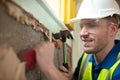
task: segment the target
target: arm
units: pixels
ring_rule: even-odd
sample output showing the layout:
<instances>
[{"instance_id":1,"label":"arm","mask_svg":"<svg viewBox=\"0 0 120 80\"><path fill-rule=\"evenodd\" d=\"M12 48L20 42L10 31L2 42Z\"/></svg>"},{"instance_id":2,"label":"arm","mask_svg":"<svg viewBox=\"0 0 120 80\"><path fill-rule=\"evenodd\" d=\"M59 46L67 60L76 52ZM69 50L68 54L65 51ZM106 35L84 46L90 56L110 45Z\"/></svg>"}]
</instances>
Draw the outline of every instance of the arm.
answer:
<instances>
[{"instance_id":1,"label":"arm","mask_svg":"<svg viewBox=\"0 0 120 80\"><path fill-rule=\"evenodd\" d=\"M59 70L70 80L77 80L77 79L73 74L72 67L68 61L68 69L66 69L62 64L59 68Z\"/></svg>"},{"instance_id":2,"label":"arm","mask_svg":"<svg viewBox=\"0 0 120 80\"><path fill-rule=\"evenodd\" d=\"M60 72L58 71L60 70L56 70L58 69L54 67L45 72L44 73L46 76L48 80L68 80L67 77L66 77Z\"/></svg>"},{"instance_id":3,"label":"arm","mask_svg":"<svg viewBox=\"0 0 120 80\"><path fill-rule=\"evenodd\" d=\"M54 44L49 42L42 42L40 43L34 48L36 52L36 59L39 70L44 73L47 79L50 80L68 80L67 77L64 76L54 65Z\"/></svg>"},{"instance_id":4,"label":"arm","mask_svg":"<svg viewBox=\"0 0 120 80\"><path fill-rule=\"evenodd\" d=\"M73 75L72 79L70 80L79 80Z\"/></svg>"}]
</instances>

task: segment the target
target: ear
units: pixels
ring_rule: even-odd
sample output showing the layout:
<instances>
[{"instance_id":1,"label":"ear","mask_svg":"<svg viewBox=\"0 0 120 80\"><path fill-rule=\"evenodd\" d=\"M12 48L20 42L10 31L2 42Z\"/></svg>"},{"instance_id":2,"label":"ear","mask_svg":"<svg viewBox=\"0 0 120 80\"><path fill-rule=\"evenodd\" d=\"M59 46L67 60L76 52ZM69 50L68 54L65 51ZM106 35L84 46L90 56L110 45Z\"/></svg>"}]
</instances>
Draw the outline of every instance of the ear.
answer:
<instances>
[{"instance_id":1,"label":"ear","mask_svg":"<svg viewBox=\"0 0 120 80\"><path fill-rule=\"evenodd\" d=\"M118 31L118 24L112 23L114 24L110 25L110 36L115 36Z\"/></svg>"}]
</instances>

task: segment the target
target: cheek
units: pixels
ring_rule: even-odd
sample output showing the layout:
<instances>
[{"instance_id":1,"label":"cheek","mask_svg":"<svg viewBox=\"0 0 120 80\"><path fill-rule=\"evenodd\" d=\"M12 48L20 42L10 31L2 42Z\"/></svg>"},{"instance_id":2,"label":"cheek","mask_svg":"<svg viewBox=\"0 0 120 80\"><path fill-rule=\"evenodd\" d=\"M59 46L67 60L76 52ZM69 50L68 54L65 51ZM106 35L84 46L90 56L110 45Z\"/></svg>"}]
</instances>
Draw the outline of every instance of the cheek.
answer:
<instances>
[{"instance_id":1,"label":"cheek","mask_svg":"<svg viewBox=\"0 0 120 80\"><path fill-rule=\"evenodd\" d=\"M101 45L107 42L108 42L109 37L108 33L110 33L106 30L102 30L104 31L99 31L97 34L96 32L95 39L97 42L98 43Z\"/></svg>"},{"instance_id":2,"label":"cheek","mask_svg":"<svg viewBox=\"0 0 120 80\"><path fill-rule=\"evenodd\" d=\"M109 33L109 29L105 27L99 29L93 32L97 33L96 34L96 36L102 38L106 38L107 37Z\"/></svg>"}]
</instances>

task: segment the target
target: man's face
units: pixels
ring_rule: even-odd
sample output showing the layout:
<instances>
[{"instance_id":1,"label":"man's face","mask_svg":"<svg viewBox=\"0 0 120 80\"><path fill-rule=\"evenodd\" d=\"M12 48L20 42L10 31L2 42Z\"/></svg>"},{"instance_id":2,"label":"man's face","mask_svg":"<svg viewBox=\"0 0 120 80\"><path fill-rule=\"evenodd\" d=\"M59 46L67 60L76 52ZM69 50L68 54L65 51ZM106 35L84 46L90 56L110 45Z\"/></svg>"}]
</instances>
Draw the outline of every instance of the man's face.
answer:
<instances>
[{"instance_id":1,"label":"man's face","mask_svg":"<svg viewBox=\"0 0 120 80\"><path fill-rule=\"evenodd\" d=\"M109 36L110 32L110 28L109 26L111 25L108 25L108 21L104 19L84 19L80 21L81 32L80 33L80 37L83 43L84 49L85 52L90 53L95 53L93 54L97 53L102 50L109 44L110 40L110 34Z\"/></svg>"}]
</instances>

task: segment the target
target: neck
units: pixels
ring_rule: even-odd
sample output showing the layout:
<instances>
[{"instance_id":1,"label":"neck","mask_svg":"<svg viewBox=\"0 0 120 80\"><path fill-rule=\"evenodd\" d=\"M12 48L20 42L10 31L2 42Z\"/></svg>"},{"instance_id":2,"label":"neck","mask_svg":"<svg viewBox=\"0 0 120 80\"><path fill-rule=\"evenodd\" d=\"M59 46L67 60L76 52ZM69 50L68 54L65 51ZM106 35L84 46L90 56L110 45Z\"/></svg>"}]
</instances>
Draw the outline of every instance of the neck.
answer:
<instances>
[{"instance_id":1,"label":"neck","mask_svg":"<svg viewBox=\"0 0 120 80\"><path fill-rule=\"evenodd\" d=\"M96 64L100 64L102 61L103 63L103 61L109 53L111 49L112 49L114 45L114 40L113 43L112 43L107 46L102 50L99 52L95 54L94 55L95 60Z\"/></svg>"}]
</instances>

